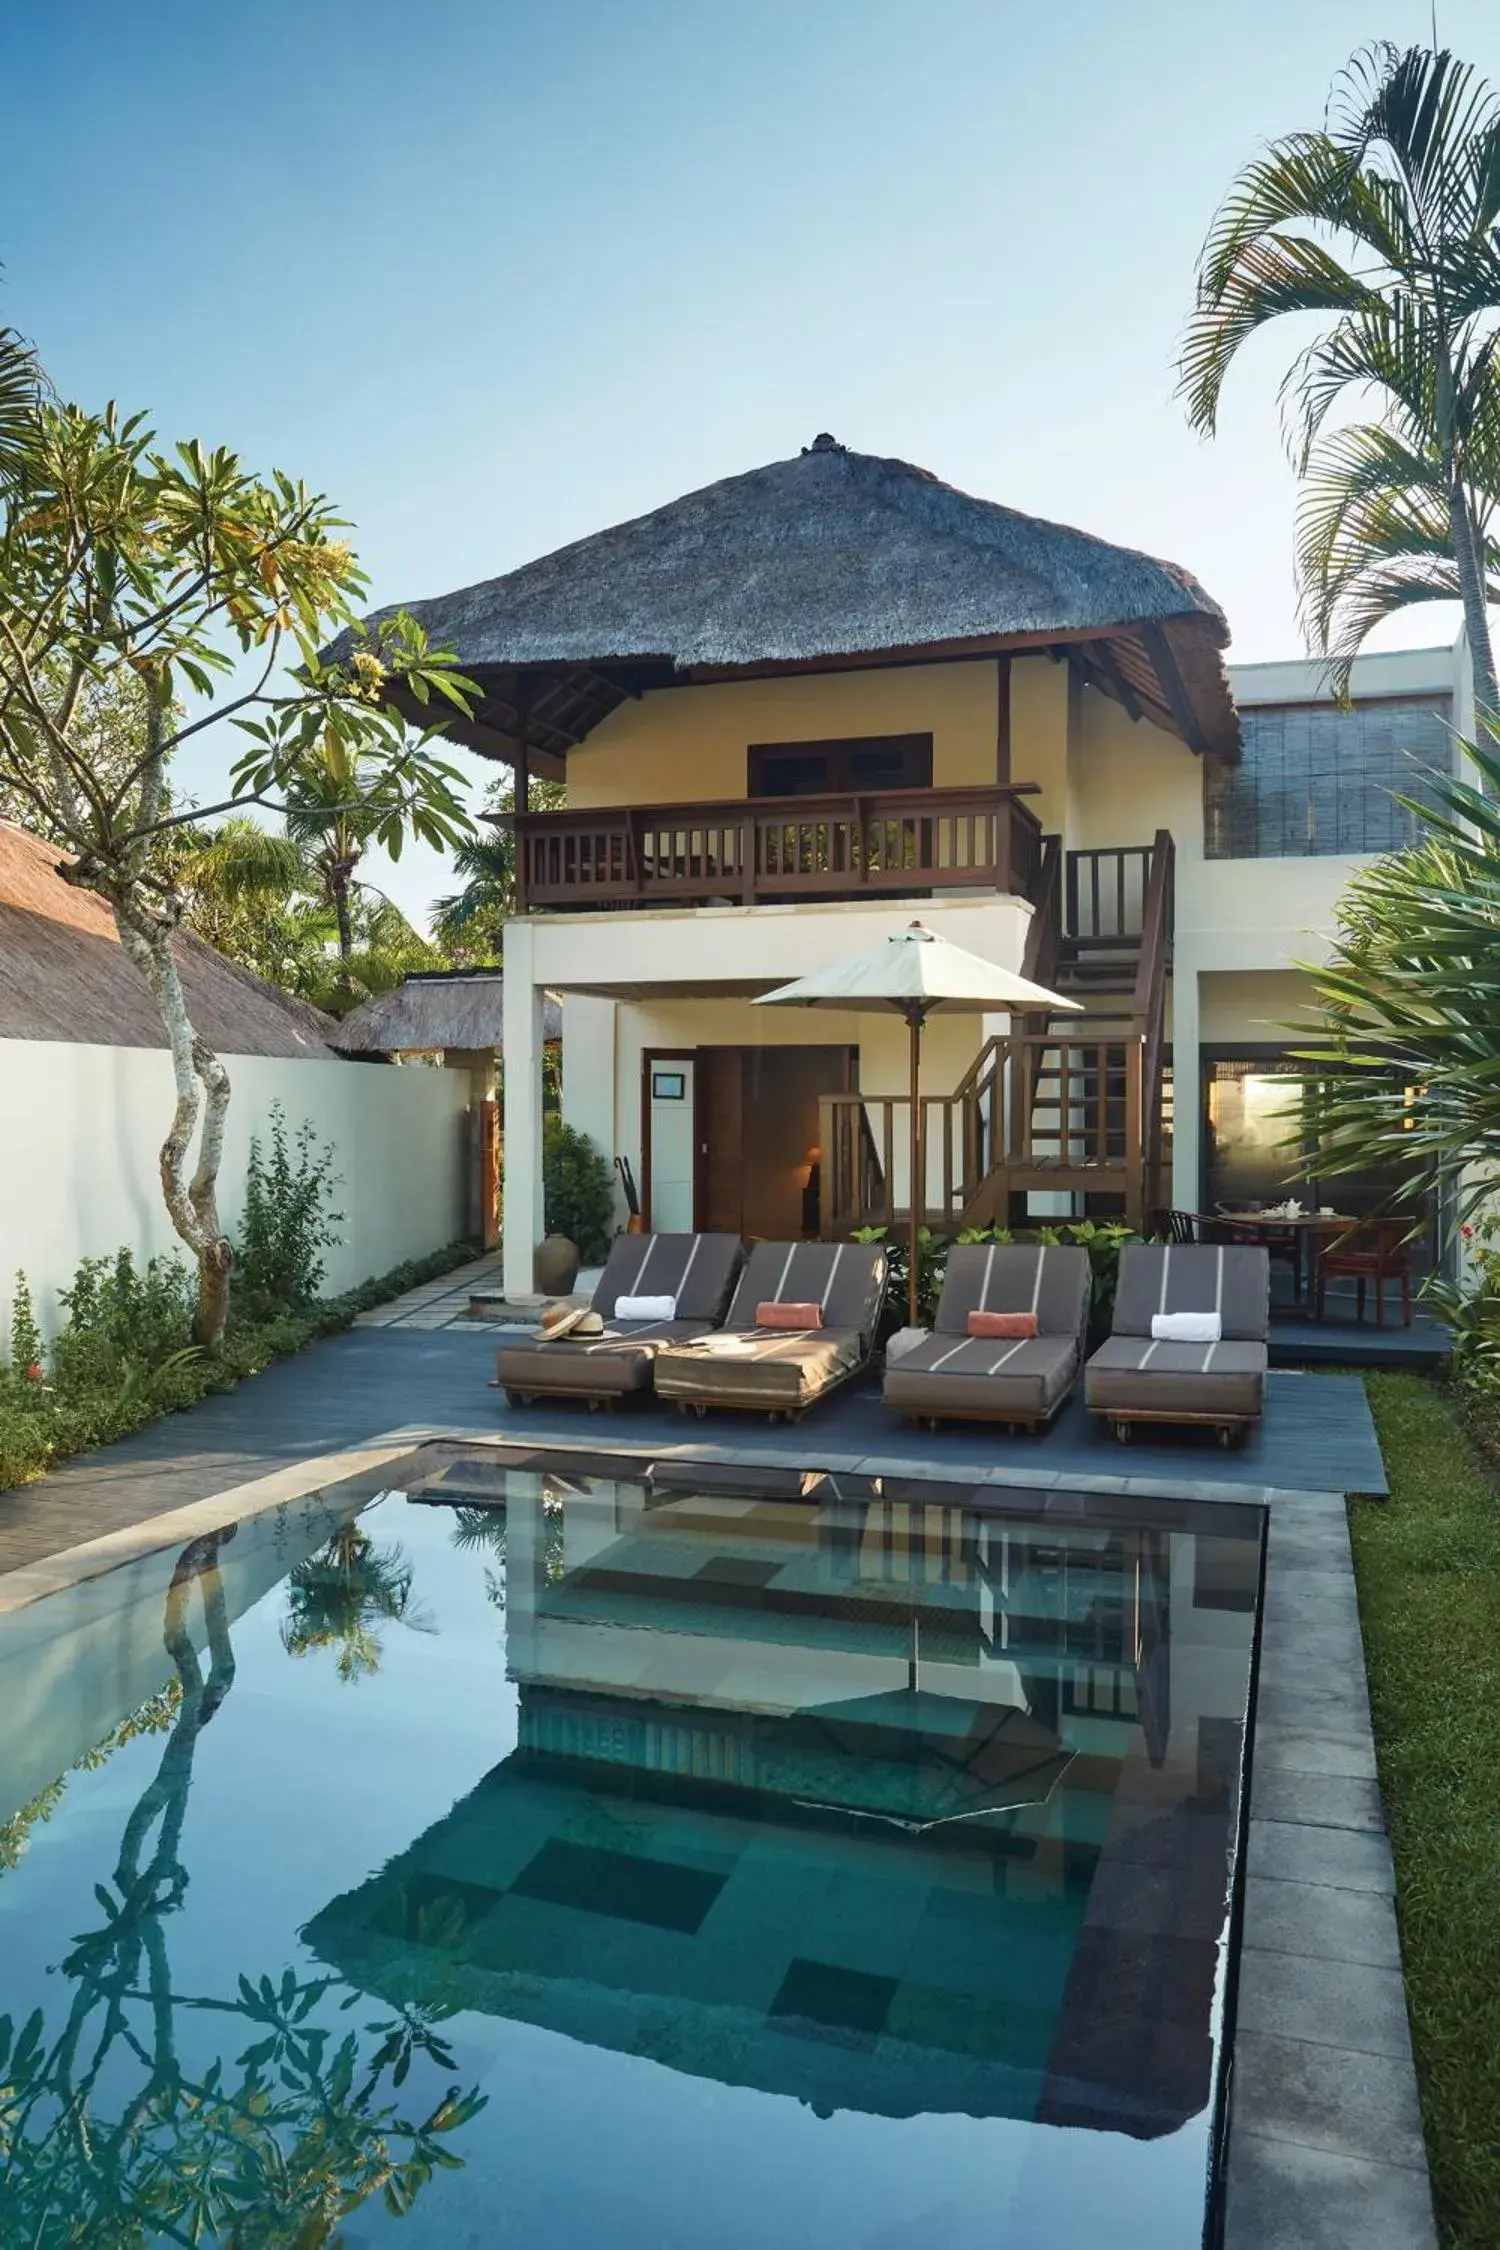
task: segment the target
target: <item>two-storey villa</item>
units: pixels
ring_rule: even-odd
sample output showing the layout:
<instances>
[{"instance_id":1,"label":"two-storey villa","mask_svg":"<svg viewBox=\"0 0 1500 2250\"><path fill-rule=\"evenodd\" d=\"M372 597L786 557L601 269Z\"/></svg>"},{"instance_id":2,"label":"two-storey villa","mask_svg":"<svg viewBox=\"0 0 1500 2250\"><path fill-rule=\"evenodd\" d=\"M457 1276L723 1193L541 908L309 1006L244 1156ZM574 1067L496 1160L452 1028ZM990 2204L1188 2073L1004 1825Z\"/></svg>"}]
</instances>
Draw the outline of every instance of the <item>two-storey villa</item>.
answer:
<instances>
[{"instance_id":1,"label":"two-storey villa","mask_svg":"<svg viewBox=\"0 0 1500 2250\"><path fill-rule=\"evenodd\" d=\"M909 1208L904 1030L898 1020L753 1008L752 998L920 918L964 946L1086 1003L1081 1017L937 1017L925 1043L923 1217L940 1228L1056 1213L1150 1213L1263 1194L1285 1175L1277 1067L1297 1038L1289 1031L1351 872L1410 832L1393 791L1421 792L1421 765L1447 764L1470 712L1462 647L1362 659L1351 706L1336 706L1319 667L1302 661L1225 670L1229 625L1209 595L1180 567L962 493L908 463L857 454L822 435L799 456L726 480L496 579L411 608L484 690L474 722L454 734L516 769L519 910L505 939L504 1256L508 1292L527 1292L542 1224L540 1059L544 994L564 1001L564 1116L634 1167L651 1224L778 1237L888 1222ZM531 812L527 789L538 776L566 781L566 810Z\"/></svg>"}]
</instances>

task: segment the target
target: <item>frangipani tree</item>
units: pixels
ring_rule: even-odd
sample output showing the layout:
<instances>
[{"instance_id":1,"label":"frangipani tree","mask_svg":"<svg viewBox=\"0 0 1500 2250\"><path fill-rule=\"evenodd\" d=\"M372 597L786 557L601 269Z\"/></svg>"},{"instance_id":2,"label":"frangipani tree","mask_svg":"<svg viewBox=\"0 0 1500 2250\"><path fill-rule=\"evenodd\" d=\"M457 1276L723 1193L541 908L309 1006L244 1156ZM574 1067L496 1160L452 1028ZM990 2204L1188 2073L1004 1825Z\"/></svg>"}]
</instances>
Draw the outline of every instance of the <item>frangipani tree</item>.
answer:
<instances>
[{"instance_id":1,"label":"frangipani tree","mask_svg":"<svg viewBox=\"0 0 1500 2250\"><path fill-rule=\"evenodd\" d=\"M368 837L396 856L409 837L448 847L471 832L457 772L432 749L437 724L414 734L390 706L391 684L438 720L471 707L471 687L404 613L354 636L346 660L326 663L317 651L354 618L365 583L328 502L279 472L258 478L231 451L187 443L163 451L142 419L38 402L11 476L0 482L0 790L73 855L61 872L108 902L123 946L152 991L170 1046L177 1099L158 1162L171 1224L195 1258L200 1286L194 1340L214 1349L225 1329L232 1252L218 1213L217 1186L231 1086L222 1063L190 1019L172 942L184 908L162 841L180 823L257 805L284 815L310 769L349 771ZM183 743L228 720L250 738L223 802L187 814L172 807L171 759ZM120 680L133 688L114 707L134 714L129 756L102 774L89 754L88 700ZM223 684L247 660L255 667L249 684Z\"/></svg>"},{"instance_id":2,"label":"frangipani tree","mask_svg":"<svg viewBox=\"0 0 1500 2250\"><path fill-rule=\"evenodd\" d=\"M1282 386L1290 444L1299 473L1373 475L1379 493L1414 489L1424 518L1411 562L1388 519L1373 553L1375 568L1342 618L1359 639L1379 617L1414 600L1459 597L1463 606L1481 717L1492 726L1500 705L1486 599L1486 523L1497 494L1492 479L1500 272L1500 96L1451 53L1379 44L1355 57L1336 86L1324 129L1287 134L1244 167L1216 217L1200 257L1196 298L1180 361L1181 387L1194 426L1213 432L1228 369L1249 337L1286 314L1322 316L1323 329L1293 361ZM1408 458L1341 455L1335 432L1346 407L1357 415L1373 400L1383 435ZM1349 582L1350 542L1362 536L1359 509L1335 509L1345 543L1333 578ZM1312 537L1314 571L1303 587L1314 627L1326 622Z\"/></svg>"}]
</instances>

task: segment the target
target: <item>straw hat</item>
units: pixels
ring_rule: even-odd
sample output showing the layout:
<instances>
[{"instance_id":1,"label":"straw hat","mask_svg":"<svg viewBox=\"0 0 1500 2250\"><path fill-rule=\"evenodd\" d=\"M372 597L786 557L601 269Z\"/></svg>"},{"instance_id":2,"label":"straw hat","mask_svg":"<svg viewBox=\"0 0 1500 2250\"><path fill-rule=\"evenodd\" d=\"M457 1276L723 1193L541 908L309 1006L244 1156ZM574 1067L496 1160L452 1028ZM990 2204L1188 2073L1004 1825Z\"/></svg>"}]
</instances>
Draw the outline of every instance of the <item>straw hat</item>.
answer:
<instances>
[{"instance_id":1,"label":"straw hat","mask_svg":"<svg viewBox=\"0 0 1500 2250\"><path fill-rule=\"evenodd\" d=\"M541 1341L559 1340L568 1336L592 1337L602 1335L604 1328L602 1317L590 1307L573 1305L563 1301L546 1307L541 1315L538 1332Z\"/></svg>"}]
</instances>

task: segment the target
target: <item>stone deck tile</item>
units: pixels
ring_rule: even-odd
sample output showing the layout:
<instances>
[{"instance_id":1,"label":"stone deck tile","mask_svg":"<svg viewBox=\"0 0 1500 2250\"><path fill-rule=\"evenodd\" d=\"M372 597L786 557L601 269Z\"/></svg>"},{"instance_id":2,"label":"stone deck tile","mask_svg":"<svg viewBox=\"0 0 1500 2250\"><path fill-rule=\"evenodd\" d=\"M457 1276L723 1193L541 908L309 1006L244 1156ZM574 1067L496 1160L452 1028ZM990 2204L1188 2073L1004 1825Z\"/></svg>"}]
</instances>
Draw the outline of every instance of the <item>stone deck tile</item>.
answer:
<instances>
[{"instance_id":1,"label":"stone deck tile","mask_svg":"<svg viewBox=\"0 0 1500 2250\"><path fill-rule=\"evenodd\" d=\"M1379 1796L1346 1509L1320 1495L1274 1496L1270 1512L1234 2046L1224 2236L1225 2250L1432 2250L1436 2240L1400 1959L1394 1872Z\"/></svg>"}]
</instances>

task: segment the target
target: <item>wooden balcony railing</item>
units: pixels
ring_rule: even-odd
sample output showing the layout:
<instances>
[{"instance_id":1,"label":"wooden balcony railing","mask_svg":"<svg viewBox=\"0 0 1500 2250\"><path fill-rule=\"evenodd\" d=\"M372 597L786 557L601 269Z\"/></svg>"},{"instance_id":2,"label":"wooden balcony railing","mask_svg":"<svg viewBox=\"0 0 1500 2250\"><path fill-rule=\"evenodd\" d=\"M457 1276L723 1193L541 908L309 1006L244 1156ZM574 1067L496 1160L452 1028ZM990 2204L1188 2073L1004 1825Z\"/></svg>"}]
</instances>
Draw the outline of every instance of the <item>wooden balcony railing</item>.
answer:
<instances>
[{"instance_id":1,"label":"wooden balcony railing","mask_svg":"<svg viewBox=\"0 0 1500 2250\"><path fill-rule=\"evenodd\" d=\"M1023 800L1035 787L1026 784L576 810L516 816L518 910L743 904L801 899L855 899L868 896L917 897L960 888L1035 897L1043 841L1040 824Z\"/></svg>"}]
</instances>

